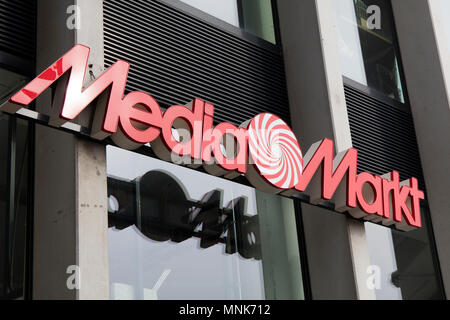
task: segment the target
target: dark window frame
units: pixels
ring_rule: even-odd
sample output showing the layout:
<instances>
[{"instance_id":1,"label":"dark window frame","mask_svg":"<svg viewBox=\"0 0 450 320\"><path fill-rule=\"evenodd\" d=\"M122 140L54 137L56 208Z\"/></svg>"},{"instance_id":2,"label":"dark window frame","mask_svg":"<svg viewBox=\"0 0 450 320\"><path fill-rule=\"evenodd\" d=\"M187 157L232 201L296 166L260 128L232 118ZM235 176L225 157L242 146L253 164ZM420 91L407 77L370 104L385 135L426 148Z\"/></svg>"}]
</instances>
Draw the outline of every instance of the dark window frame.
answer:
<instances>
[{"instance_id":1,"label":"dark window frame","mask_svg":"<svg viewBox=\"0 0 450 320\"><path fill-rule=\"evenodd\" d=\"M34 152L35 144L35 122L24 117L8 116L8 150L6 151L7 163L7 183L8 187L6 191L7 201L7 210L6 214L10 217L14 215L16 208L17 201L16 196L17 186L16 184L17 180L15 167L17 158L16 156L17 150L17 128L18 124L17 117L27 121L28 128L27 133L26 152L28 156L26 162L28 174L28 180L23 182L28 185L27 198L27 209L25 221L26 225L25 236L25 248L23 290L20 292L12 292L0 299L17 299L32 300L33 274L33 249L34 241L33 237L34 221L34 190L35 156ZM36 75L36 61L15 55L0 49L0 68L33 79ZM8 265L5 270L5 274L0 276L5 277L5 282L9 276L9 271L10 257L9 250L7 250L7 256L3 257ZM11 239L8 235L10 226L5 225L5 240L8 245ZM36 39L37 35L35 33L34 38L34 47L36 44ZM34 19L35 29L36 30L37 19ZM31 109L34 109L34 102ZM21 85L17 88L20 89Z\"/></svg>"},{"instance_id":2,"label":"dark window frame","mask_svg":"<svg viewBox=\"0 0 450 320\"><path fill-rule=\"evenodd\" d=\"M304 300L309 301L313 300L311 280L309 269L309 264L307 250L305 232L303 218L302 203L307 203L300 200L295 199L294 202L295 216L297 235L299 249L300 261L302 276L303 290L304 296Z\"/></svg>"},{"instance_id":3,"label":"dark window frame","mask_svg":"<svg viewBox=\"0 0 450 320\"><path fill-rule=\"evenodd\" d=\"M384 93L376 89L370 87L366 85L361 84L347 77L343 76L344 84L359 90L363 92L372 97L387 103L394 107L399 108L410 113L410 103L406 80L404 70L402 59L401 51L399 46L397 30L396 31L395 18L393 12L391 0L386 1L390 13L389 22L392 32L392 38L394 49L396 55L399 72L401 86L402 86L404 102L394 99L388 96Z\"/></svg>"},{"instance_id":4,"label":"dark window frame","mask_svg":"<svg viewBox=\"0 0 450 320\"><path fill-rule=\"evenodd\" d=\"M34 133L35 123L28 121L27 142L25 146L28 157L26 162L28 174L28 179L24 182L28 184L27 201L27 209L25 237L25 256L24 275L23 290L19 292L11 292L6 295L1 297L1 299L18 299L22 298L29 301L32 297L32 269L33 244L34 208ZM11 255L10 251L11 243L11 222L10 218L15 215L17 202L16 195L17 187L16 183L17 177L16 166L17 144L16 140L17 136L17 117L12 116L8 116L8 139L7 162L7 188L6 192L7 198L7 207L8 223L5 224L5 237L4 242L7 249L1 263L6 263L4 278L5 283L10 280L10 275Z\"/></svg>"},{"instance_id":5,"label":"dark window frame","mask_svg":"<svg viewBox=\"0 0 450 320\"><path fill-rule=\"evenodd\" d=\"M28 155L27 165L28 175L28 180L24 183L28 183L27 204L27 209L25 237L25 255L24 278L24 284L23 291L19 292L12 292L0 298L5 299L21 299L32 300L33 248L34 208L34 161L35 157L34 152L34 139L35 123L32 121L27 121L28 126L26 151ZM15 168L16 164L16 154L17 150L16 146L17 128L17 117L13 116L9 116L8 123L8 144L7 157L8 167L6 172L8 185L7 196L7 214L9 217L14 216L16 207L16 172ZM4 52L0 52L0 68L31 78L33 78L35 74L34 70L35 66L35 62L20 58ZM3 277L8 281L9 275L10 256L8 249L4 258L4 263L7 263ZM10 246L10 226L5 226L5 240L6 246ZM30 120L23 117L23 120Z\"/></svg>"}]
</instances>

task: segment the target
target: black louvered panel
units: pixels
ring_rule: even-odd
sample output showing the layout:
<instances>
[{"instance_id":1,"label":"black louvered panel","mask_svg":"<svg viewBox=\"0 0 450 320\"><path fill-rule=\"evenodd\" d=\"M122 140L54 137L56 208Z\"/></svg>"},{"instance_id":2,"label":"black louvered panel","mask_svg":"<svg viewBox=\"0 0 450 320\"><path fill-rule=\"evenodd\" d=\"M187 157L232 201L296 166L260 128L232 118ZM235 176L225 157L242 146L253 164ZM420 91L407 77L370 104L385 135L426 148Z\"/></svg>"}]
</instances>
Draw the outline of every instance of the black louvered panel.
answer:
<instances>
[{"instance_id":1,"label":"black louvered panel","mask_svg":"<svg viewBox=\"0 0 450 320\"><path fill-rule=\"evenodd\" d=\"M0 0L0 50L28 60L34 60L35 54L36 7L36 0Z\"/></svg>"},{"instance_id":2,"label":"black louvered panel","mask_svg":"<svg viewBox=\"0 0 450 320\"><path fill-rule=\"evenodd\" d=\"M345 84L345 92L349 117L353 146L359 150L359 170L371 172L379 175L387 173L394 170L399 171L402 181L411 177L419 178L423 187L423 178L421 165L413 121L411 113L383 102Z\"/></svg>"},{"instance_id":3,"label":"black louvered panel","mask_svg":"<svg viewBox=\"0 0 450 320\"><path fill-rule=\"evenodd\" d=\"M215 120L239 124L261 112L271 112L289 122L289 111L282 54L274 50L267 49L233 35L210 24L158 1L144 1L136 0L128 1L104 0L104 35L106 68L119 59L123 59L131 63L131 67L127 90L137 90L149 92L165 107L176 104L185 104L197 96L216 105Z\"/></svg>"}]
</instances>

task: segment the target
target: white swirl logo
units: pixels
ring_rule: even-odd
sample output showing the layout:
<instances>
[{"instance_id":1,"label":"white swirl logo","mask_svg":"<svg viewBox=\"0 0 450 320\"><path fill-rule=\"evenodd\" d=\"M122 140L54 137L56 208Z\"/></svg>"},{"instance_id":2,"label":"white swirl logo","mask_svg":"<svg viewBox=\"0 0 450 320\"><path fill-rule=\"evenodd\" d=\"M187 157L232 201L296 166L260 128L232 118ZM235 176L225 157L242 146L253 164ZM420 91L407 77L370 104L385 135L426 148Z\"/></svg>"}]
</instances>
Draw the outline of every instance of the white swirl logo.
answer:
<instances>
[{"instance_id":1,"label":"white swirl logo","mask_svg":"<svg viewBox=\"0 0 450 320\"><path fill-rule=\"evenodd\" d=\"M268 113L264 113L255 117L250 123L248 127L250 160L254 165L262 177L273 186L280 189L291 189L299 182L303 168L303 159L301 150L297 140L294 134L287 124L277 116Z\"/></svg>"}]
</instances>

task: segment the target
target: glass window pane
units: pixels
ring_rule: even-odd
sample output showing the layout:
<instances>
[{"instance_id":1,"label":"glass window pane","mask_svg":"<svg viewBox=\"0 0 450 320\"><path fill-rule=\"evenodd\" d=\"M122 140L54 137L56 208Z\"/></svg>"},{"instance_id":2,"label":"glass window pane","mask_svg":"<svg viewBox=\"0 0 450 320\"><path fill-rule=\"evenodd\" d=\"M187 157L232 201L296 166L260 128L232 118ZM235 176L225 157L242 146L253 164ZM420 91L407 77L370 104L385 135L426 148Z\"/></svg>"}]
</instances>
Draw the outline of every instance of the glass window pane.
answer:
<instances>
[{"instance_id":1,"label":"glass window pane","mask_svg":"<svg viewBox=\"0 0 450 320\"><path fill-rule=\"evenodd\" d=\"M338 43L343 75L351 79L387 95L392 98L404 103L403 90L395 41L395 33L391 8L388 0L341 0L333 2Z\"/></svg>"},{"instance_id":2,"label":"glass window pane","mask_svg":"<svg viewBox=\"0 0 450 320\"><path fill-rule=\"evenodd\" d=\"M8 173L8 152L3 152L0 158L0 187L2 191L0 194L0 267L0 298L8 296L8 287L9 279L8 275L9 269L7 261L9 260L8 246L6 241L8 236ZM8 139L9 117L1 113L0 114L0 146L1 150L8 150Z\"/></svg>"},{"instance_id":3,"label":"glass window pane","mask_svg":"<svg viewBox=\"0 0 450 320\"><path fill-rule=\"evenodd\" d=\"M378 300L402 300L402 296L401 289L396 286L392 281L392 274L398 270L397 261L395 255L392 232L391 229L372 223L365 223L365 227L372 268L371 273L374 274L379 272L380 279L377 279L377 283L375 283L375 293Z\"/></svg>"},{"instance_id":4,"label":"glass window pane","mask_svg":"<svg viewBox=\"0 0 450 320\"><path fill-rule=\"evenodd\" d=\"M223 0L219 1L203 0L181 0L189 5L207 13L213 16L237 27L239 27L239 18L237 0Z\"/></svg>"},{"instance_id":5,"label":"glass window pane","mask_svg":"<svg viewBox=\"0 0 450 320\"><path fill-rule=\"evenodd\" d=\"M205 299L209 300L232 299L303 299L303 292L299 252L293 200L262 194L250 187L114 147L108 146L107 159L109 206L109 243L111 299Z\"/></svg>"},{"instance_id":6,"label":"glass window pane","mask_svg":"<svg viewBox=\"0 0 450 320\"><path fill-rule=\"evenodd\" d=\"M19 295L23 294L24 287L27 246L27 218L29 210L28 207L30 194L29 181L29 147L30 147L28 122L21 119L16 119L16 132L15 136L16 144L16 148L15 159L16 157L15 174L14 214L11 223L13 229L11 258L12 264L11 285L13 291Z\"/></svg>"},{"instance_id":7,"label":"glass window pane","mask_svg":"<svg viewBox=\"0 0 450 320\"><path fill-rule=\"evenodd\" d=\"M28 172L28 152L29 148L28 131L28 126L27 122L19 119L14 119L0 112L0 148L4 151L0 159L0 187L1 191L0 204L0 299L22 299L24 295L25 269L26 259L28 200L29 195ZM11 166L10 159L15 159L14 167ZM13 182L13 190L9 190ZM14 144L10 148L10 142ZM12 130L10 134L10 127Z\"/></svg>"},{"instance_id":8,"label":"glass window pane","mask_svg":"<svg viewBox=\"0 0 450 320\"><path fill-rule=\"evenodd\" d=\"M28 125L26 121L14 118L0 112L0 147L3 152L0 158L0 188L1 192L0 203L0 299L22 299L24 295L24 290L26 259L28 200L29 195L28 170L29 144ZM28 77L0 68L0 105L12 94L26 83Z\"/></svg>"},{"instance_id":9,"label":"glass window pane","mask_svg":"<svg viewBox=\"0 0 450 320\"><path fill-rule=\"evenodd\" d=\"M425 217L429 214L427 206L422 206L421 210L422 214L423 227L414 231L406 232L402 232L390 229L370 223L365 224L367 238L371 262L377 269L380 272L381 280L375 290L377 299L402 300L424 300L443 299L442 289L437 268L437 260L433 253L430 241L430 236L427 226L429 220Z\"/></svg>"},{"instance_id":10,"label":"glass window pane","mask_svg":"<svg viewBox=\"0 0 450 320\"><path fill-rule=\"evenodd\" d=\"M302 280L302 274L300 261L295 212L293 200L287 198L274 195L270 195L256 190L256 196L261 236L262 261L264 273L264 283L266 299L299 300L304 300L304 295Z\"/></svg>"},{"instance_id":11,"label":"glass window pane","mask_svg":"<svg viewBox=\"0 0 450 320\"><path fill-rule=\"evenodd\" d=\"M271 0L260 0L256 1L252 0L240 0L241 6L241 24L242 28L248 32L258 36L263 39L275 44L276 42L272 8L272 4Z\"/></svg>"},{"instance_id":12,"label":"glass window pane","mask_svg":"<svg viewBox=\"0 0 450 320\"><path fill-rule=\"evenodd\" d=\"M430 240L431 236L428 230L428 219L425 219L425 215L429 216L429 210L427 206L421 206L423 227L417 230L405 233L393 230L393 242L397 261L398 269L393 276L393 280L396 285L401 288L403 299L408 300L427 300L444 299L440 276L436 267L438 262L432 251Z\"/></svg>"},{"instance_id":13,"label":"glass window pane","mask_svg":"<svg viewBox=\"0 0 450 320\"><path fill-rule=\"evenodd\" d=\"M246 31L274 44L276 43L272 7L272 0L223 0L219 1L203 0L180 0L187 4L228 23L234 26L242 28Z\"/></svg>"}]
</instances>

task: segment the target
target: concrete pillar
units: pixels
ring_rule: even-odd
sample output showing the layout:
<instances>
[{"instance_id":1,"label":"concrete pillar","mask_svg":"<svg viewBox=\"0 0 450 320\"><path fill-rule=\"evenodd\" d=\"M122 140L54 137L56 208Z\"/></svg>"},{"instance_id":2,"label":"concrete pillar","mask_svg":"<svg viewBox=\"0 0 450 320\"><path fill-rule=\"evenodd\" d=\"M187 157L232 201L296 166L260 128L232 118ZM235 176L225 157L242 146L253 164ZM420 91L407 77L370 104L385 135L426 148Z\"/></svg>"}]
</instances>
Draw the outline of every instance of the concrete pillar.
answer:
<instances>
[{"instance_id":1,"label":"concrete pillar","mask_svg":"<svg viewBox=\"0 0 450 320\"><path fill-rule=\"evenodd\" d=\"M435 237L441 270L446 271L442 274L446 295L450 296L450 268L450 199L449 195L450 185L450 61L450 53L441 14L440 1L432 0L392 0L392 4L406 80L422 164L433 229Z\"/></svg>"},{"instance_id":2,"label":"concrete pillar","mask_svg":"<svg viewBox=\"0 0 450 320\"><path fill-rule=\"evenodd\" d=\"M343 85L333 13L332 0L279 1L278 6L281 34L285 63L291 113L292 126L304 151L312 144L326 137L334 140L336 152L340 152L352 147L351 137ZM323 210L303 205L304 224L310 228L306 233L309 267L311 273L313 298L318 299L375 299L375 292L366 286L367 271L370 261L363 222L350 220L343 215L331 216ZM335 255L336 251L340 254L339 259ZM340 278L346 281L336 281ZM322 214L315 212L320 210Z\"/></svg>"},{"instance_id":3,"label":"concrete pillar","mask_svg":"<svg viewBox=\"0 0 450 320\"><path fill-rule=\"evenodd\" d=\"M106 151L104 146L47 127L36 126L35 207L33 283L33 299L109 299L107 204ZM91 47L90 62L94 76L99 76L103 65L102 1L72 0L39 0L38 5L37 50L37 73L41 72L76 44L80 43ZM46 93L37 102L37 111L50 115L51 102L50 94ZM81 123L86 125L90 115L90 110L82 113ZM80 15L78 29L72 27L77 26L75 12ZM66 284L78 283L78 290Z\"/></svg>"}]
</instances>

